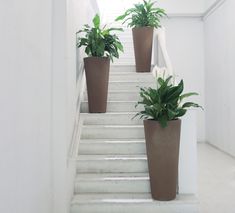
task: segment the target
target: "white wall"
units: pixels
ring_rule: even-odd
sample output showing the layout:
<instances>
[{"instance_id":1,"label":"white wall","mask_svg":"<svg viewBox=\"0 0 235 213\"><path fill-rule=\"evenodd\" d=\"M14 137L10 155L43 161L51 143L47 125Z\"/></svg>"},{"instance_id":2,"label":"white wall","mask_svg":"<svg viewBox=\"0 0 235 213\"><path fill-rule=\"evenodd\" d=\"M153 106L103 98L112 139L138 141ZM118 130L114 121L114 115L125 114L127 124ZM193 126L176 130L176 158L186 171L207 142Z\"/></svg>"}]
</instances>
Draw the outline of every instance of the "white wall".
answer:
<instances>
[{"instance_id":1,"label":"white wall","mask_svg":"<svg viewBox=\"0 0 235 213\"><path fill-rule=\"evenodd\" d=\"M206 137L208 142L235 156L234 130L235 124L235 112L234 110L235 100L234 96L235 92L235 86L234 82L235 76L235 59L234 61L235 53L235 30L233 26L235 26L235 16L234 12L235 4L235 0L228 0L219 8L205 20L205 34L206 56L206 89L205 87L206 95Z\"/></svg>"},{"instance_id":2,"label":"white wall","mask_svg":"<svg viewBox=\"0 0 235 213\"><path fill-rule=\"evenodd\" d=\"M51 204L52 198L51 171L52 167L51 160L51 145L50 141L51 115L51 63L50 59L51 53L51 0L27 0L17 1L0 1L0 55L1 59L0 66L0 98L0 169L1 173L0 182L0 212L11 213L15 212L20 213L50 213L52 208Z\"/></svg>"},{"instance_id":3,"label":"white wall","mask_svg":"<svg viewBox=\"0 0 235 213\"><path fill-rule=\"evenodd\" d=\"M68 188L72 183L74 167L74 161L68 160L68 156L76 112L75 101L75 82L73 77L76 72L75 38L75 23L83 24L87 22L87 16L94 14L92 6L83 8L82 4L89 6L90 2L85 0L72 2L64 0L26 0L0 1L0 55L1 59L0 68L1 72L0 81L0 156L0 169L1 173L0 184L0 212L9 213L65 213L68 209L69 199ZM73 3L75 7L71 9Z\"/></svg>"}]
</instances>

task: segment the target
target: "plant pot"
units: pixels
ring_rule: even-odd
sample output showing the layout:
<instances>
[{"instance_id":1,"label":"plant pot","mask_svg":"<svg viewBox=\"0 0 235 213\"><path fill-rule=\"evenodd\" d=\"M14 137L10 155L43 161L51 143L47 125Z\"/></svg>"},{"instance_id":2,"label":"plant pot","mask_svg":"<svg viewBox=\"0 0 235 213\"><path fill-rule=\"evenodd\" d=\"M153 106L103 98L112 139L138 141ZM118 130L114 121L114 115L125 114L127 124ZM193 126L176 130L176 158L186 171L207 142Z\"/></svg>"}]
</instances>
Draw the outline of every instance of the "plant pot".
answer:
<instances>
[{"instance_id":1,"label":"plant pot","mask_svg":"<svg viewBox=\"0 0 235 213\"><path fill-rule=\"evenodd\" d=\"M89 112L92 113L106 113L107 103L108 85L109 81L109 77L110 59L107 57L86 57L88 58L84 58L84 62L86 78L87 86L88 98Z\"/></svg>"},{"instance_id":2,"label":"plant pot","mask_svg":"<svg viewBox=\"0 0 235 213\"><path fill-rule=\"evenodd\" d=\"M153 199L162 201L166 201L175 200L176 196L178 184L178 173L179 151L180 140L181 124L181 120L177 120L169 121L167 128L161 128L159 121L149 120L144 120L144 124L146 144L148 163L150 179L151 192Z\"/></svg>"},{"instance_id":3,"label":"plant pot","mask_svg":"<svg viewBox=\"0 0 235 213\"><path fill-rule=\"evenodd\" d=\"M154 28L152 27L138 27L132 29L133 39L135 56L136 68L136 72L150 72L151 70L151 66L152 50L153 36L153 32Z\"/></svg>"}]
</instances>

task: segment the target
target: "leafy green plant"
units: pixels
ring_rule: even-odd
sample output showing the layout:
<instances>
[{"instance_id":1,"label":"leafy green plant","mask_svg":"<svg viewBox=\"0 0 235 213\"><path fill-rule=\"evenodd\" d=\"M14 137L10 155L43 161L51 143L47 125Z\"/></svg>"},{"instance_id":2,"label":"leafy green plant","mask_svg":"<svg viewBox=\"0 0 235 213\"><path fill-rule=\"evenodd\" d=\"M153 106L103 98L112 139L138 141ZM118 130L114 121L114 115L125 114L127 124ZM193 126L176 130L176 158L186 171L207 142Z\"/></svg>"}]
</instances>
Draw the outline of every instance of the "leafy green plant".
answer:
<instances>
[{"instance_id":1,"label":"leafy green plant","mask_svg":"<svg viewBox=\"0 0 235 213\"><path fill-rule=\"evenodd\" d=\"M193 92L189 93L182 94L184 89L184 84L182 79L179 84L175 85L172 82L173 76L170 76L165 79L160 76L157 80L157 89L150 88L140 88L140 94L141 100L136 104L136 108L139 104L144 106L144 110L137 113L135 116L140 116L140 118L149 119L159 121L160 124L164 129L167 125L167 121L175 120L182 116L186 113L188 108L193 107L202 107L196 103L190 102L182 102L186 98L198 94Z\"/></svg>"},{"instance_id":2,"label":"leafy green plant","mask_svg":"<svg viewBox=\"0 0 235 213\"><path fill-rule=\"evenodd\" d=\"M93 24L94 26L92 27L88 25L84 25L83 29L77 32L77 34L84 33L86 34L82 37L78 37L77 46L79 48L83 46L85 46L85 52L88 56L99 57L108 57L113 61L113 57L119 58L119 51L123 51L123 47L117 35L113 34L110 33L113 31L123 31L123 29L121 28L106 28L106 26L102 27L101 29L100 22L100 17L97 13L96 15L93 19Z\"/></svg>"},{"instance_id":3,"label":"leafy green plant","mask_svg":"<svg viewBox=\"0 0 235 213\"><path fill-rule=\"evenodd\" d=\"M165 10L163 9L154 7L154 4L157 3L150 0L149 1L143 0L143 3L134 4L134 8L131 8L127 10L126 11L124 14L116 18L116 21L124 20L123 23L123 24L127 22L129 27L153 27L157 28L161 27L160 23L160 19L165 16L166 16Z\"/></svg>"}]
</instances>

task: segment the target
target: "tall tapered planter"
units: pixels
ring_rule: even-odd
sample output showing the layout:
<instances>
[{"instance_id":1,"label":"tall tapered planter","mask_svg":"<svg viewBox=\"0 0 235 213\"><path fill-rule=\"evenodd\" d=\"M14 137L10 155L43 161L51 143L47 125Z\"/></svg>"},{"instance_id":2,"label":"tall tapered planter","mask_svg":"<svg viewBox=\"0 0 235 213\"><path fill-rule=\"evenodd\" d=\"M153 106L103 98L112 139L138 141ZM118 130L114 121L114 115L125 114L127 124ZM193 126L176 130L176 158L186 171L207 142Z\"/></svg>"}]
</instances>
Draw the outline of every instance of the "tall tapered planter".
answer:
<instances>
[{"instance_id":1,"label":"tall tapered planter","mask_svg":"<svg viewBox=\"0 0 235 213\"><path fill-rule=\"evenodd\" d=\"M87 86L88 98L89 112L92 113L105 113L106 111L107 105L107 101L108 87L109 77L110 59L107 57L86 57L88 58L84 58L84 62L86 78Z\"/></svg>"},{"instance_id":2,"label":"tall tapered planter","mask_svg":"<svg viewBox=\"0 0 235 213\"><path fill-rule=\"evenodd\" d=\"M132 29L133 38L134 48L135 58L136 68L136 72L150 72L151 70L151 66L152 50L153 36L153 32L154 28L152 27L137 27Z\"/></svg>"},{"instance_id":3,"label":"tall tapered planter","mask_svg":"<svg viewBox=\"0 0 235 213\"><path fill-rule=\"evenodd\" d=\"M180 139L181 125L181 120L177 120L169 121L167 128L161 128L159 121L149 120L144 120L144 124L145 134L147 153L149 172L150 178L151 192L153 199L163 201L167 201L175 199L177 191L178 170L179 154Z\"/></svg>"}]
</instances>

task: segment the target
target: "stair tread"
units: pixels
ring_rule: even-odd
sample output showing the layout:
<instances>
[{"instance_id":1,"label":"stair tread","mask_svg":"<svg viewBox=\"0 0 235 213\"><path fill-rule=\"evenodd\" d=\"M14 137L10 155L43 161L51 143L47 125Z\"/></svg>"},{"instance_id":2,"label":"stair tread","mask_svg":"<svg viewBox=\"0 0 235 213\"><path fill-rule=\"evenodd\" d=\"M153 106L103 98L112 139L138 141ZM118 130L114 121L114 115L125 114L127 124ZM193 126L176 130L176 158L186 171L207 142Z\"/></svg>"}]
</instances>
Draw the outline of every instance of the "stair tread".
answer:
<instances>
[{"instance_id":1,"label":"stair tread","mask_svg":"<svg viewBox=\"0 0 235 213\"><path fill-rule=\"evenodd\" d=\"M82 128L143 128L143 125L136 125L136 124L134 125L130 124L128 125L124 124L126 125L118 124L113 125L109 124L87 124L82 126L84 127Z\"/></svg>"},{"instance_id":2,"label":"stair tread","mask_svg":"<svg viewBox=\"0 0 235 213\"><path fill-rule=\"evenodd\" d=\"M151 83L155 81L153 79L147 82L148 81L143 81L135 79L128 79L126 80L110 80L109 83L138 83L139 84L144 83L145 84L151 82Z\"/></svg>"},{"instance_id":3,"label":"stair tread","mask_svg":"<svg viewBox=\"0 0 235 213\"><path fill-rule=\"evenodd\" d=\"M194 204L199 203L198 202L195 195L187 194L181 194L177 195L176 199L168 202L164 201L165 202L153 200L150 193L114 193L116 194L108 193L88 193L86 194L76 194L72 200L72 205L74 204L99 203L152 203L156 205L165 205L192 203Z\"/></svg>"},{"instance_id":4,"label":"stair tread","mask_svg":"<svg viewBox=\"0 0 235 213\"><path fill-rule=\"evenodd\" d=\"M109 101L108 99L107 103L133 103L131 104L138 102L136 101ZM84 103L88 103L88 101L81 101Z\"/></svg>"},{"instance_id":5,"label":"stair tread","mask_svg":"<svg viewBox=\"0 0 235 213\"><path fill-rule=\"evenodd\" d=\"M113 89L109 91L108 92L109 95L116 94L121 94L119 93L124 94L133 94L131 93L136 94L140 93L139 92L138 90L124 90L120 89L116 90ZM86 96L87 91L83 92L85 93Z\"/></svg>"},{"instance_id":6,"label":"stair tread","mask_svg":"<svg viewBox=\"0 0 235 213\"><path fill-rule=\"evenodd\" d=\"M97 116L101 116L101 117L109 115L131 115L129 114L133 115L131 114L135 115L137 113L135 112L113 112L99 113L90 113L82 112L81 115L84 116L92 116L90 117Z\"/></svg>"},{"instance_id":7,"label":"stair tread","mask_svg":"<svg viewBox=\"0 0 235 213\"><path fill-rule=\"evenodd\" d=\"M76 176L76 181L113 181L117 181L128 180L132 181L137 180L149 180L149 174L147 173L78 173Z\"/></svg>"},{"instance_id":8,"label":"stair tread","mask_svg":"<svg viewBox=\"0 0 235 213\"><path fill-rule=\"evenodd\" d=\"M139 73L130 71L125 72L121 71L116 71L114 72L110 72L110 75L114 75L112 76L117 75L122 75L123 76L128 75L139 76L143 75L144 76L149 76L153 77L152 73L150 72L144 72L140 73L139 71Z\"/></svg>"},{"instance_id":9,"label":"stair tread","mask_svg":"<svg viewBox=\"0 0 235 213\"><path fill-rule=\"evenodd\" d=\"M143 155L92 155L94 154L90 155L85 154L87 155L78 154L80 155L77 158L77 160L82 161L97 160L95 161L101 160L105 160L109 161L114 160L147 160L147 156L142 154Z\"/></svg>"},{"instance_id":10,"label":"stair tread","mask_svg":"<svg viewBox=\"0 0 235 213\"><path fill-rule=\"evenodd\" d=\"M145 143L145 140L141 139L143 140L139 139L141 140L135 139L107 139L103 138L105 139L81 139L80 143L119 143L121 144L132 143L130 144L135 143Z\"/></svg>"}]
</instances>

